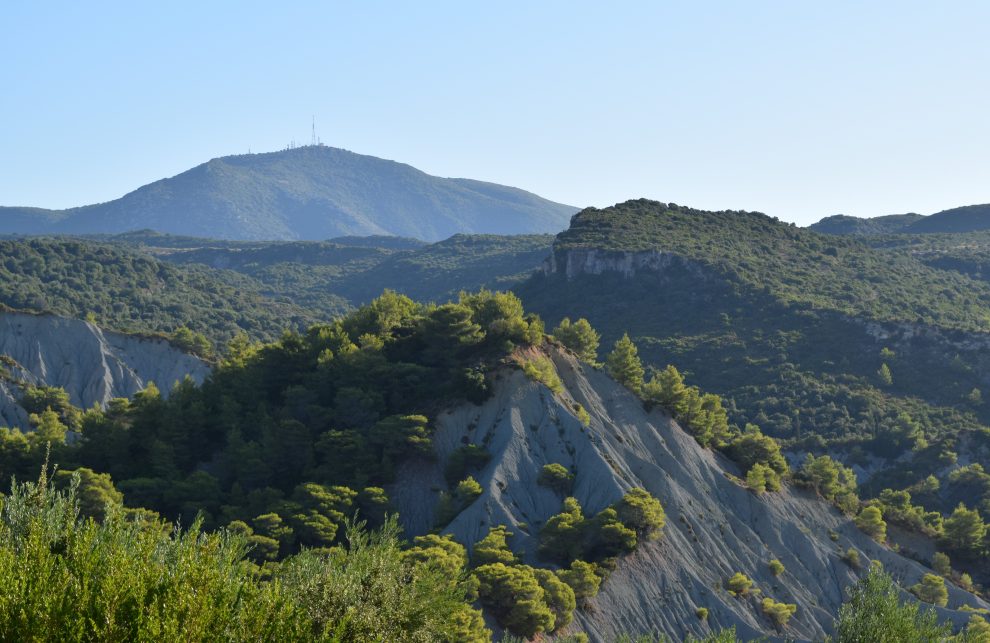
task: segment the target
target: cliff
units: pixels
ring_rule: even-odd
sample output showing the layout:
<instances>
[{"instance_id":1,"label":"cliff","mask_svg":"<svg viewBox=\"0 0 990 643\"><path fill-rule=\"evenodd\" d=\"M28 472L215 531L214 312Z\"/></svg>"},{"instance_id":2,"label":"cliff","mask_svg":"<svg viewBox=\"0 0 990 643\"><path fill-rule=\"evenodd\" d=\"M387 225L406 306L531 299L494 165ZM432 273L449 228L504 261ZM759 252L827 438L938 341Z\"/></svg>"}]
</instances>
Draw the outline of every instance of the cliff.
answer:
<instances>
[{"instance_id":1,"label":"cliff","mask_svg":"<svg viewBox=\"0 0 990 643\"><path fill-rule=\"evenodd\" d=\"M176 349L164 339L143 337L106 331L88 322L47 315L1 312L0 317L0 356L3 360L4 377L0 378L0 426L28 428L27 415L18 402L23 384L61 387L67 391L73 404L83 408L106 404L113 397L127 397L144 388L148 382L155 382L166 396L173 384L188 375L200 383L209 371L209 366L200 359Z\"/></svg>"}]
</instances>

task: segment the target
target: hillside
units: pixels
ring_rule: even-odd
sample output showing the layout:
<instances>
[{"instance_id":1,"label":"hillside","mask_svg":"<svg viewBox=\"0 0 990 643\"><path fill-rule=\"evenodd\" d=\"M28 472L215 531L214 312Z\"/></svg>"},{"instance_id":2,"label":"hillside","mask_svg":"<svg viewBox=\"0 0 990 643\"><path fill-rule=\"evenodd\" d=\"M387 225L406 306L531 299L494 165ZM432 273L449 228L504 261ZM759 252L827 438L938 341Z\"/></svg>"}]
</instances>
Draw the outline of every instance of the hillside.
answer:
<instances>
[{"instance_id":1,"label":"hillside","mask_svg":"<svg viewBox=\"0 0 990 643\"><path fill-rule=\"evenodd\" d=\"M553 237L549 235L457 235L431 244L393 237L364 237L338 238L323 242L217 242L212 240L179 238L163 235L130 234L103 237L106 241L123 244L167 262L184 265L202 264L211 268L236 271L254 280L262 293L273 298L291 301L331 319L349 306L354 307L367 303L388 288L419 300L444 301L456 296L460 290L503 289L523 281L538 269L551 248Z\"/></svg>"},{"instance_id":2,"label":"hillside","mask_svg":"<svg viewBox=\"0 0 990 643\"><path fill-rule=\"evenodd\" d=\"M310 146L277 152L217 158L178 175L142 187L114 201L54 212L28 208L0 208L0 233L43 234L118 233L146 229L178 235L224 239L274 240L319 240L350 235L392 235L435 241L459 233L519 234L524 233L554 233L564 228L576 208L548 201L523 190L474 180L433 177L405 164L323 146Z\"/></svg>"},{"instance_id":3,"label":"hillside","mask_svg":"<svg viewBox=\"0 0 990 643\"><path fill-rule=\"evenodd\" d=\"M51 313L81 319L89 317L104 328L126 332L151 333L168 336L185 327L206 337L214 348L223 348L237 333L245 333L255 339L272 339L288 328L299 328L316 321L316 315L291 302L274 300L261 294L258 282L235 272L214 270L201 266L177 266L115 244L68 239L35 238L0 241L0 305L9 309ZM347 306L329 295L324 298L324 309L346 310Z\"/></svg>"},{"instance_id":4,"label":"hillside","mask_svg":"<svg viewBox=\"0 0 990 643\"><path fill-rule=\"evenodd\" d=\"M511 547L529 564L538 565L539 529L561 510L561 495L537 483L543 465L559 462L574 474L571 493L589 517L616 502L633 487L644 488L661 501L668 519L661 538L622 558L585 610L576 611L574 631L585 631L593 641L613 641L624 632L664 633L678 640L734 626L742 641L768 635L771 639L821 640L830 630L846 589L861 574L840 559L851 546L864 560L878 560L907 588L929 570L877 544L834 508L812 494L793 488L757 496L732 478L740 475L739 467L721 455L705 450L663 411L645 412L639 400L603 373L580 363L571 354L551 348L548 353L564 385L557 395L519 371L504 373L490 399L480 406L466 404L440 414L433 439L439 458L436 462L412 462L398 472L399 483L388 489L409 532L426 533L435 522L431 504L422 502L445 486L444 466L464 443L484 445L492 459L474 474L484 491L443 530L466 544L480 541L494 524L509 526ZM731 596L722 586L737 571L751 577L766 596L799 606L786 628L777 629L758 608L759 600ZM951 611L961 605L984 606L965 591L952 587L952 600L939 616L963 625L969 615ZM572 404L578 403L591 415L587 426L574 414ZM787 571L774 577L766 563L779 558ZM708 609L707 621L700 621L695 613L700 606Z\"/></svg>"},{"instance_id":5,"label":"hillside","mask_svg":"<svg viewBox=\"0 0 990 643\"><path fill-rule=\"evenodd\" d=\"M980 231L990 229L990 204L983 204L960 207L942 211L917 221L906 228L903 232L910 233L959 233Z\"/></svg>"},{"instance_id":6,"label":"hillside","mask_svg":"<svg viewBox=\"0 0 990 643\"><path fill-rule=\"evenodd\" d=\"M667 412L677 408L642 399L546 337L543 325L509 293L478 292L438 307L388 293L344 318L265 345L241 345L198 386L186 381L166 399L151 386L127 401L84 413L66 407L28 434L0 430L0 474L24 479L46 462L56 465L55 484L67 485L75 474L82 516L102 520L79 525L59 517L74 514L35 486L13 487L0 521L0 608L25 585L45 595L73 584L94 595L56 610L34 592L17 603L60 631L69 622L95 635L158 613L141 601L113 600L123 592L135 593L165 563L169 586L195 577L210 600L191 619L224 609L235 640L254 640L281 627L278 640L371 640L385 632L395 641L411 630L434 632L414 640L486 641L505 630L528 638L585 631L593 641L612 641L620 633L710 634L734 626L736 635L811 640L831 631L844 591L878 559L904 588L923 578L926 568L887 549L877 523L853 522L811 491L794 488L776 443L756 431L713 421L714 433L703 440L694 419L681 427ZM986 603L950 583L937 617L958 627ZM102 560L126 560L125 572L113 584L80 562L95 551ZM853 480L843 474L841 506L852 515L860 509ZM240 612L242 599L269 615L272 591L282 607L259 622ZM194 528L190 535L145 527L159 516ZM837 496L803 468L793 478L839 503ZM397 510L410 542L400 548L389 514ZM348 519L356 514L381 533L364 536ZM246 577L218 596L211 593L233 574ZM23 540L42 543L30 557L17 553ZM169 591L162 606L184 601L186 591ZM8 617L23 632L32 627L19 612ZM187 542L184 555L161 557L180 545L161 538ZM715 411L718 399L706 395L703 408ZM147 555L133 555L134 543L145 543ZM76 427L82 439L70 439L66 426ZM198 534L226 527L227 535ZM37 516L45 501L55 507Z\"/></svg>"},{"instance_id":7,"label":"hillside","mask_svg":"<svg viewBox=\"0 0 990 643\"><path fill-rule=\"evenodd\" d=\"M990 336L982 328L990 315L985 282L935 265L927 255L899 245L875 248L855 239L822 235L785 224L756 213L702 212L643 200L577 214L571 229L559 235L544 272L514 289L551 327L564 317L589 319L607 347L628 331L647 365L659 369L674 363L691 383L724 396L731 420L741 426L751 422L781 440L797 461L808 451L836 456L855 468L869 494L879 495L884 489L907 490L924 509L948 516L962 498L990 519L990 489L981 477L956 472L967 463L990 468L986 428L990 412L982 397L990 384ZM968 570L986 580L990 571L977 564Z\"/></svg>"},{"instance_id":8,"label":"hillside","mask_svg":"<svg viewBox=\"0 0 990 643\"><path fill-rule=\"evenodd\" d=\"M923 215L912 213L907 214L889 215L865 218L843 215L836 215L824 218L807 227L811 230L825 234L863 236L883 234L892 234L901 232L913 223L923 219Z\"/></svg>"},{"instance_id":9,"label":"hillside","mask_svg":"<svg viewBox=\"0 0 990 643\"><path fill-rule=\"evenodd\" d=\"M83 321L43 315L0 312L0 426L29 429L28 412L39 412L45 409L25 409L22 400L28 389L42 387L60 388L67 394L69 403L83 409L106 405L112 398L128 398L146 387L149 382L158 383L166 396L173 385L188 376L201 383L210 368L201 360L177 349L162 339L109 332Z\"/></svg>"},{"instance_id":10,"label":"hillside","mask_svg":"<svg viewBox=\"0 0 990 643\"><path fill-rule=\"evenodd\" d=\"M833 235L870 236L898 234L957 234L990 230L990 204L981 204L948 209L928 216L913 213L863 218L841 215L826 217L808 227L811 231Z\"/></svg>"}]
</instances>

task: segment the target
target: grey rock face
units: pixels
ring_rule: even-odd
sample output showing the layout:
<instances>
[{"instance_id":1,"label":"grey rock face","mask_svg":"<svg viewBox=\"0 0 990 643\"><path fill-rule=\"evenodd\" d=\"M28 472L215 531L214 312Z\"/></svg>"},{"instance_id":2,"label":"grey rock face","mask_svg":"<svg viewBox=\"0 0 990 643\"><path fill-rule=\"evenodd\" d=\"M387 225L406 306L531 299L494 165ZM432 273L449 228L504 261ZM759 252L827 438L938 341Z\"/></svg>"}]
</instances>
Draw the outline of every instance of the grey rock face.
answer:
<instances>
[{"instance_id":1,"label":"grey rock face","mask_svg":"<svg viewBox=\"0 0 990 643\"><path fill-rule=\"evenodd\" d=\"M73 404L85 408L98 404L102 406L115 397L129 397L154 381L166 396L173 384L189 375L197 382L201 382L209 372L209 366L198 358L180 351L162 339L141 337L106 331L88 322L54 316L4 312L0 316L0 356L5 356L6 379L0 380L0 426L28 428L27 415L18 402L21 395L19 383L60 387L67 391Z\"/></svg>"},{"instance_id":2,"label":"grey rock face","mask_svg":"<svg viewBox=\"0 0 990 643\"><path fill-rule=\"evenodd\" d=\"M702 635L714 629L735 626L743 640L764 635L773 639L821 640L829 631L848 587L864 571L852 569L839 558L850 546L859 552L865 570L876 559L905 587L918 582L927 569L874 542L832 506L804 491L788 487L779 492L756 496L729 477L741 474L731 461L701 447L664 412L646 412L640 402L612 379L558 350L550 352L566 391L556 396L515 369L502 371L492 398L480 406L465 404L439 417L434 441L438 461L407 464L397 477L403 482L390 492L409 535L426 533L432 526L446 458L466 442L485 446L492 458L482 471L473 473L484 492L444 529L463 543L475 543L494 525L506 524L515 535L510 544L528 563L535 563L539 528L561 508L562 497L535 482L543 465L557 461L575 472L574 494L588 516L619 500L631 487L644 487L661 501L668 517L662 538L621 559L588 609L577 612L569 631L585 631L593 641L613 641L619 633L664 633L679 640L689 634ZM986 608L986 603L949 583L949 609L939 609L940 615L962 625L969 615L955 610L965 604ZM786 628L777 629L760 608L763 596L799 606ZM756 597L736 598L724 589L726 580L738 571L748 575L762 592ZM580 403L592 417L586 428L573 412L573 403ZM787 570L777 578L770 573L767 562L779 558ZM709 609L708 621L699 621L694 612L699 606Z\"/></svg>"}]
</instances>

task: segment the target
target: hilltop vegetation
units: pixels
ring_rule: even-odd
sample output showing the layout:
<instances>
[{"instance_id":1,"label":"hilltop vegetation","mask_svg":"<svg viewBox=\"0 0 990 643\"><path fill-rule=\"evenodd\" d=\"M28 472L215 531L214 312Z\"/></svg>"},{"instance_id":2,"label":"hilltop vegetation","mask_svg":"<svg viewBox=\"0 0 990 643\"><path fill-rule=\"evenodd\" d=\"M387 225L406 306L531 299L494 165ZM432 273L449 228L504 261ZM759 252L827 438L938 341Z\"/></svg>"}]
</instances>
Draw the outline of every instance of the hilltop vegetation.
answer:
<instances>
[{"instance_id":1,"label":"hilltop vegetation","mask_svg":"<svg viewBox=\"0 0 990 643\"><path fill-rule=\"evenodd\" d=\"M661 251L668 257L660 269L643 269L628 277L616 271L567 277L561 272L536 277L516 290L528 305L550 321L585 316L608 343L628 332L638 347L647 370L660 374L666 364L677 363L688 380L722 396L730 422L742 426L750 422L780 440L791 453L838 454L843 462L869 472L863 497L881 497L885 489L908 492L909 500L881 500L885 509L916 531L937 535L942 527L925 523L927 513L951 517L960 501L980 509L980 521L990 517L990 486L984 486L983 469L961 473L957 457L990 468L986 423L990 416L982 394L989 368L982 331L990 314L985 281L939 266L948 253L967 254L975 264L973 236L878 237L868 242L815 234L755 213L710 213L638 200L603 210L586 210L575 217L572 229L560 235L554 249L558 266L566 266L568 253L597 250L603 261L614 252ZM987 578L971 551L956 547L952 557Z\"/></svg>"},{"instance_id":2,"label":"hilltop vegetation","mask_svg":"<svg viewBox=\"0 0 990 643\"><path fill-rule=\"evenodd\" d=\"M240 332L258 339L273 339L285 328L305 326L316 319L310 312L288 301L276 301L260 293L256 283L234 272L211 270L201 266L178 267L115 245L73 240L40 238L24 240L0 240L0 304L11 309L52 313L82 319L90 319L103 326L122 331L173 335L182 328L207 337L213 346L223 346Z\"/></svg>"}]
</instances>

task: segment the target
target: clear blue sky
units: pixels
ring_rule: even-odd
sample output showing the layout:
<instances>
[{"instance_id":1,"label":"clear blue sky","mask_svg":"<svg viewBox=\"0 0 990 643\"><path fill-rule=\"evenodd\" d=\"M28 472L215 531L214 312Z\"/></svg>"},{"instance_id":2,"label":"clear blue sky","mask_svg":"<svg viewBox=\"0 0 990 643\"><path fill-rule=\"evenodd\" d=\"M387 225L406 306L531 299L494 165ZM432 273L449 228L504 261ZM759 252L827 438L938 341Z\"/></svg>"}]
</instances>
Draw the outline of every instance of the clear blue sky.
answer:
<instances>
[{"instance_id":1,"label":"clear blue sky","mask_svg":"<svg viewBox=\"0 0 990 643\"><path fill-rule=\"evenodd\" d=\"M990 2L491 2L195 2L118 3L9 0L0 8L0 204L63 207L109 200L151 181L183 171L215 156L283 148L289 140L309 141L311 115L325 144L405 162L440 176L463 176L514 185L572 205L605 205L630 198L647 197L705 208L754 209L804 224L839 212L862 216L911 211L927 213L958 205L990 202Z\"/></svg>"}]
</instances>

